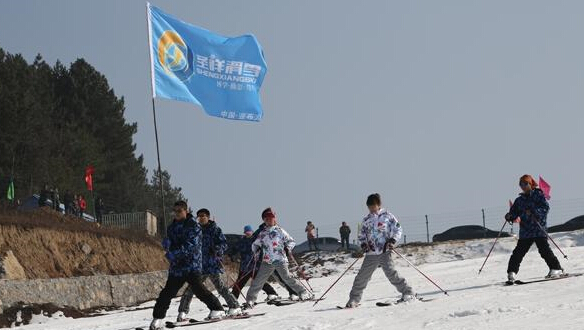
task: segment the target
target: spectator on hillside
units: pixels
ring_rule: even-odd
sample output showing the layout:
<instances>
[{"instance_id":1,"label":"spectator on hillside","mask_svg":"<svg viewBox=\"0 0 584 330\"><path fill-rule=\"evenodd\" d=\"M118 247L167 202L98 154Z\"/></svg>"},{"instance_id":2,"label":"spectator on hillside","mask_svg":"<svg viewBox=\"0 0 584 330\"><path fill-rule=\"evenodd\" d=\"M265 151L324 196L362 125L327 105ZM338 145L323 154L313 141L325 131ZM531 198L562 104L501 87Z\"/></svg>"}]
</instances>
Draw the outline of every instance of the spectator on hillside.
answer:
<instances>
[{"instance_id":1,"label":"spectator on hillside","mask_svg":"<svg viewBox=\"0 0 584 330\"><path fill-rule=\"evenodd\" d=\"M86 201L82 195L80 193L79 198L79 202L78 200L79 206L79 217L83 219L83 216L85 212L87 205Z\"/></svg>"},{"instance_id":2,"label":"spectator on hillside","mask_svg":"<svg viewBox=\"0 0 584 330\"><path fill-rule=\"evenodd\" d=\"M49 189L47 184L45 184L40 192L38 203L39 207L47 206L46 205L49 195Z\"/></svg>"},{"instance_id":3,"label":"spectator on hillside","mask_svg":"<svg viewBox=\"0 0 584 330\"><path fill-rule=\"evenodd\" d=\"M72 210L72 214L76 216L79 216L79 199L77 194L74 194L73 197Z\"/></svg>"},{"instance_id":4,"label":"spectator on hillside","mask_svg":"<svg viewBox=\"0 0 584 330\"><path fill-rule=\"evenodd\" d=\"M58 188L55 187L52 191L51 196L51 197L53 204L53 209L56 211L60 212L60 198Z\"/></svg>"},{"instance_id":5,"label":"spectator on hillside","mask_svg":"<svg viewBox=\"0 0 584 330\"><path fill-rule=\"evenodd\" d=\"M73 207L74 209L73 200L73 196L70 191L71 190L66 190L64 197L65 214L73 214Z\"/></svg>"},{"instance_id":6,"label":"spectator on hillside","mask_svg":"<svg viewBox=\"0 0 584 330\"><path fill-rule=\"evenodd\" d=\"M305 229L305 231L307 235L307 239L309 244L309 250L312 251L314 246L314 250L318 250L317 242L316 231L315 227L311 221L307 221L307 225Z\"/></svg>"},{"instance_id":7,"label":"spectator on hillside","mask_svg":"<svg viewBox=\"0 0 584 330\"><path fill-rule=\"evenodd\" d=\"M99 224L101 224L102 221L102 217L104 209L103 201L101 197L100 197L96 199L95 209L96 215L96 219Z\"/></svg>"},{"instance_id":8,"label":"spectator on hillside","mask_svg":"<svg viewBox=\"0 0 584 330\"><path fill-rule=\"evenodd\" d=\"M339 230L341 238L342 248L349 249L349 238L351 231L350 227L345 223L347 222L342 222L342 225Z\"/></svg>"}]
</instances>

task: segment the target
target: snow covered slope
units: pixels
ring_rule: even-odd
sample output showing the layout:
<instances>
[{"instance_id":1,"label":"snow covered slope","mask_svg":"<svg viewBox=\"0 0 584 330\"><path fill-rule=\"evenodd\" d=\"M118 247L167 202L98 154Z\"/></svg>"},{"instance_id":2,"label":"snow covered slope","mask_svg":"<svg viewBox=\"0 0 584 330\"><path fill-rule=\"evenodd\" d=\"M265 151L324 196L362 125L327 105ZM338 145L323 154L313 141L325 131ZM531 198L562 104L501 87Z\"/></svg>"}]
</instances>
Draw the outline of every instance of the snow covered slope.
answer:
<instances>
[{"instance_id":1,"label":"snow covered slope","mask_svg":"<svg viewBox=\"0 0 584 330\"><path fill-rule=\"evenodd\" d=\"M233 329L242 330L275 329L319 330L330 329L435 329L439 330L474 329L584 329L584 276L519 286L504 287L508 257L516 242L514 238L507 238L500 241L480 276L477 273L493 240L445 243L431 247L408 248L402 251L425 272L450 293L449 297L443 294L402 260L395 256L399 272L406 277L421 296L437 299L429 302L416 302L389 307L376 307L375 302L390 299L396 299L400 296L384 277L381 270L376 271L364 295L361 307L350 310L339 310L334 306L346 304L356 269L349 272L327 296L325 300L313 308L311 303L303 303L282 307L259 305L252 312L267 312L266 316L243 320L230 320L217 323L183 328L187 329ZM103 316L81 319L39 317L35 319L39 324L24 326L25 330L56 329L79 330L95 329L104 330L130 329L137 326L147 326L151 317L151 309L132 311L115 311ZM554 251L568 272L584 272L584 232L554 234L554 238L568 255L570 260L563 259L553 246ZM330 285L353 259L347 256L325 263L317 273L330 274L310 281L318 296ZM534 279L543 277L549 271L534 246L524 260L519 275L520 279ZM207 313L203 305L195 299L191 308L191 317L203 318ZM166 319L172 320L176 317L178 300L174 300ZM141 307L153 306L152 301ZM360 267L361 260L355 266ZM278 288L283 295L284 290Z\"/></svg>"}]
</instances>

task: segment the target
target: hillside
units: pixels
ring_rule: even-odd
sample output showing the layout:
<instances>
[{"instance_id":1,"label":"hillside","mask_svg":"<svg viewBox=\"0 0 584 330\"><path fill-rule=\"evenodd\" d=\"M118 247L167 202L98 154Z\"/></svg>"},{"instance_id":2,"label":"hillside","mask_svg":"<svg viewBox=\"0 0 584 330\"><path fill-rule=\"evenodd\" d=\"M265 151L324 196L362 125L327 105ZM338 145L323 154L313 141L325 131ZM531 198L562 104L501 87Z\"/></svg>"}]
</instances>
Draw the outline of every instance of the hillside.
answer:
<instances>
[{"instance_id":1,"label":"hillside","mask_svg":"<svg viewBox=\"0 0 584 330\"><path fill-rule=\"evenodd\" d=\"M167 269L168 265L158 239L150 237L145 234L122 230L105 229L71 216L64 216L46 208L31 213L0 213L0 254L10 262L10 270L17 269L16 262L21 266L24 273L16 271L16 279L56 278L92 275L111 275L148 272ZM4 270L4 278L14 278L14 272Z\"/></svg>"}]
</instances>

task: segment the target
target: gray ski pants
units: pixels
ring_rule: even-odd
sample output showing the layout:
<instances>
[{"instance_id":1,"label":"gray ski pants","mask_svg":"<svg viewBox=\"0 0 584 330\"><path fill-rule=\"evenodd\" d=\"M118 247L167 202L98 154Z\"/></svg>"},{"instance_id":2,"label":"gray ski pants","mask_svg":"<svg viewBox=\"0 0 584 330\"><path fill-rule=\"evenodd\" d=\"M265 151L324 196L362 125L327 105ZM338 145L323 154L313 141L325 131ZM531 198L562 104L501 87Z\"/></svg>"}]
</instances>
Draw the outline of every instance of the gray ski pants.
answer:
<instances>
[{"instance_id":1,"label":"gray ski pants","mask_svg":"<svg viewBox=\"0 0 584 330\"><path fill-rule=\"evenodd\" d=\"M389 252L378 255L366 255L362 265L355 279L350 293L350 297L349 301L359 303L361 300L363 292L371 278L371 276L380 264L384 272L390 283L396 287L397 291L404 295L414 294L413 289L408 284L404 278L400 277L397 271L395 270L393 261Z\"/></svg>"},{"instance_id":2,"label":"gray ski pants","mask_svg":"<svg viewBox=\"0 0 584 330\"><path fill-rule=\"evenodd\" d=\"M236 298L232 295L224 281L222 279L220 274L212 274L208 275L203 275L202 278L203 283L208 277L210 279L217 291L225 300L229 308L239 308L240 306ZM190 286L189 286L182 296L180 301L179 308L179 313L183 312L188 314L191 302L194 294Z\"/></svg>"},{"instance_id":3,"label":"gray ski pants","mask_svg":"<svg viewBox=\"0 0 584 330\"><path fill-rule=\"evenodd\" d=\"M258 272L253 280L247 293L246 300L248 302L255 302L258 294L264 284L273 273L276 272L280 275L282 281L295 292L299 295L306 293L306 289L300 284L298 280L292 278L288 269L288 263L277 263L269 264L263 261L258 271Z\"/></svg>"}]
</instances>

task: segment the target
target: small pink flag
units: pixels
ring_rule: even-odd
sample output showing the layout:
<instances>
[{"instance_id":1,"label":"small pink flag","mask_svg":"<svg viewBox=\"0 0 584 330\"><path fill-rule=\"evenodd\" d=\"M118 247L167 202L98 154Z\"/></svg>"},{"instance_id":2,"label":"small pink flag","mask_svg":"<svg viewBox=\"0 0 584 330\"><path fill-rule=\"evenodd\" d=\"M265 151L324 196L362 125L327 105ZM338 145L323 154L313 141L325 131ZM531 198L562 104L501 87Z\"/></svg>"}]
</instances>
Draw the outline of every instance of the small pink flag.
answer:
<instances>
[{"instance_id":1,"label":"small pink flag","mask_svg":"<svg viewBox=\"0 0 584 330\"><path fill-rule=\"evenodd\" d=\"M543 192L546 199L548 200L552 197L550 195L551 187L540 175L539 180L539 186L540 188Z\"/></svg>"}]
</instances>

